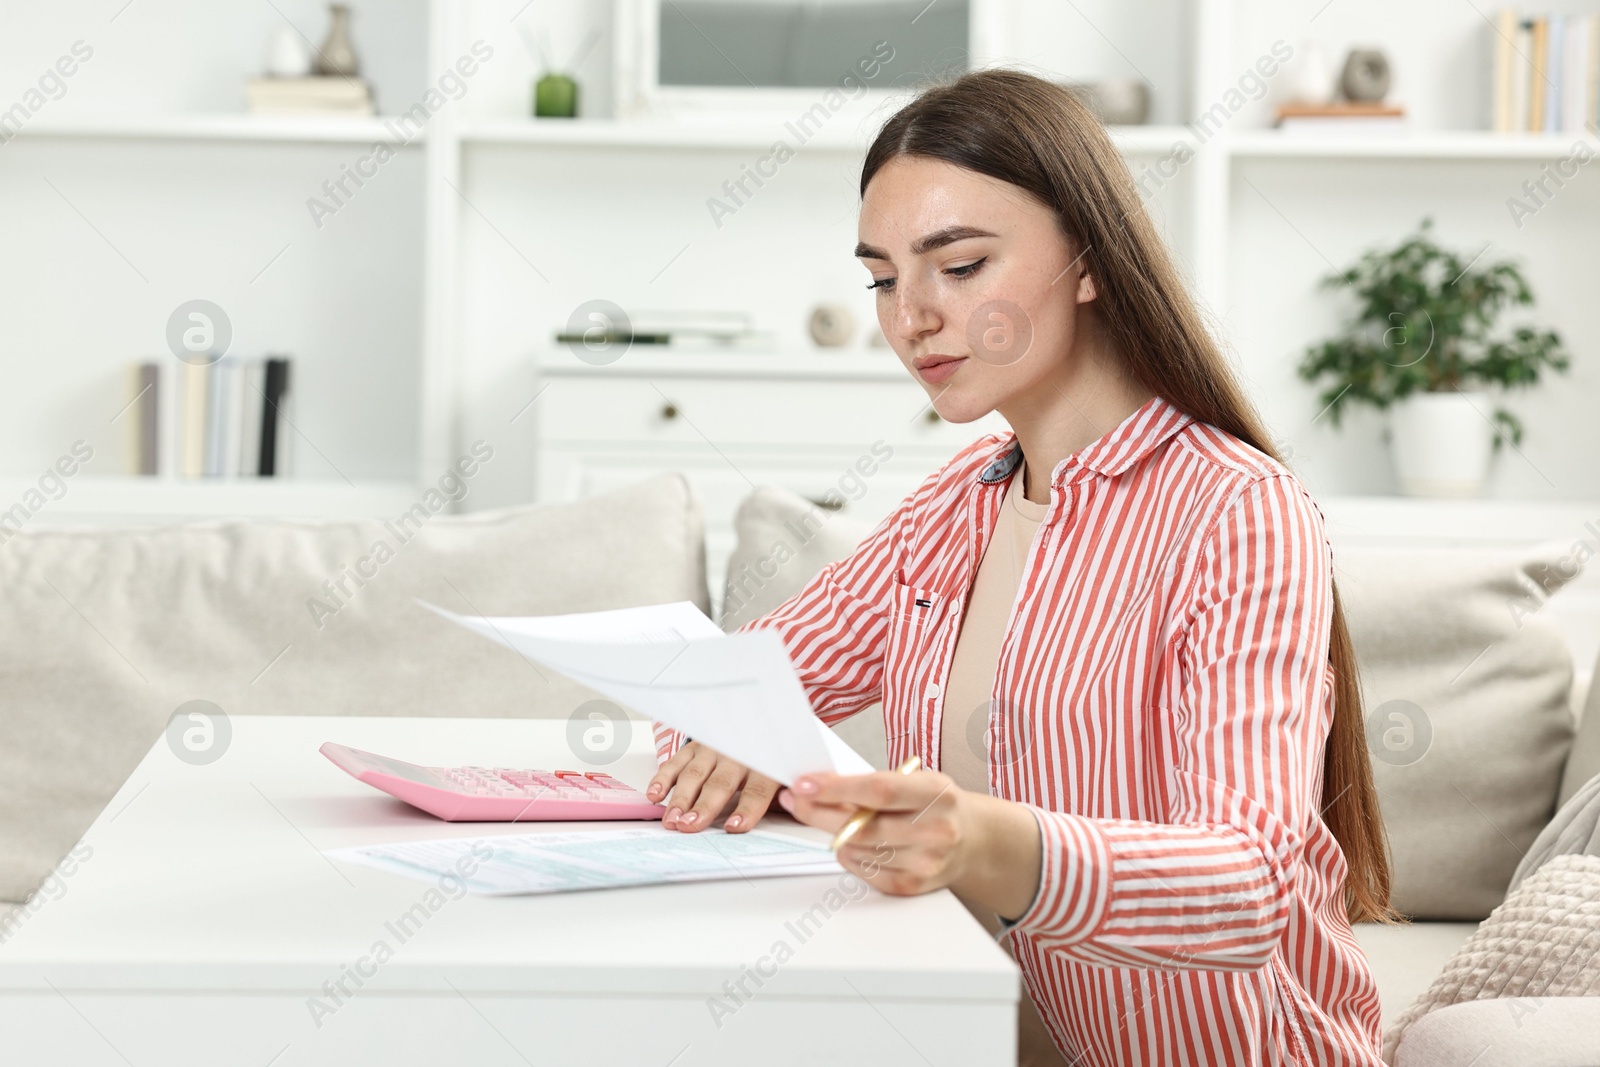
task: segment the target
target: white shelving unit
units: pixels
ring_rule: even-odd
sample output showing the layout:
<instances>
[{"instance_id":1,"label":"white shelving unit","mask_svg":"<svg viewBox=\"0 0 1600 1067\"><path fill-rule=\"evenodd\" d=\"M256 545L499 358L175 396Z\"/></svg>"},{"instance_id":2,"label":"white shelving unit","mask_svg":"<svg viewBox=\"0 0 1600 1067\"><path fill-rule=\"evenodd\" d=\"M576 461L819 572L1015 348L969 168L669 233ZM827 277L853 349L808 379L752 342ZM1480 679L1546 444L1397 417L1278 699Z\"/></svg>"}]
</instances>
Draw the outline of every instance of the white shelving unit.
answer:
<instances>
[{"instance_id":1,"label":"white shelving unit","mask_svg":"<svg viewBox=\"0 0 1600 1067\"><path fill-rule=\"evenodd\" d=\"M766 149L774 142L773 124L738 120L724 122L692 121L654 122L635 120L585 119L563 122L527 119L501 119L469 122L458 127L459 140L468 145L515 144L568 147L657 148L684 150L703 148ZM1116 127L1111 131L1117 144L1129 153L1164 152L1187 133L1181 126ZM865 147L859 135L825 126L805 147L811 149L859 152Z\"/></svg>"},{"instance_id":2,"label":"white shelving unit","mask_svg":"<svg viewBox=\"0 0 1600 1067\"><path fill-rule=\"evenodd\" d=\"M867 323L872 311L851 259L858 161L879 116L840 116L808 141L768 189L719 222L705 206L779 135L780 126L751 116L719 124L609 119L609 45L579 66L585 118L556 121L525 117L535 66L516 25L547 31L558 54L594 28L610 33L611 0L550 7L511 0L414 0L399 8L357 4L357 47L381 69L378 103L391 115L407 110L478 40L492 45L494 57L410 139L385 119L277 119L216 112L223 102L177 79L185 47L234 56L241 78L282 16L316 34L321 5L300 0L232 22L191 0L150 0L118 16L69 92L0 149L0 189L21 220L10 265L0 256L0 290L45 295L0 323L16 387L0 408L0 486L21 486L78 436L117 441L106 419L122 402L121 366L158 353L164 313L184 300L222 290L242 336L296 355L297 469L281 484L196 485L109 476L106 467L74 486L73 514L342 513L401 505L478 438L497 446L467 508L526 501L536 481L537 374L534 359L579 303L605 297L631 308L715 307L745 310L779 334L779 356L749 356L740 373L848 382L900 373L884 351L823 353L809 347L802 324L813 303L845 302ZM1473 128L1486 112L1487 30L1472 10L1399 11L1376 0L1344 0L1331 8L1250 0L1096 0L1077 5L1019 0L1007 6L1017 63L1062 77L1145 75L1156 87L1155 125L1112 130L1171 245L1272 424L1319 496L1370 496L1391 490L1377 419L1359 416L1335 433L1292 368L1305 346L1336 328L1343 311L1315 286L1319 276L1435 214L1445 241L1525 261L1547 322L1561 329L1580 362L1570 381L1521 405L1530 442L1501 461L1494 496L1600 500L1600 475L1588 463L1600 424L1580 414L1600 385L1583 360L1600 345L1583 271L1600 185L1587 171L1527 228L1506 222L1504 202L1543 167L1573 154L1570 136L1497 136ZM1391 51L1416 128L1399 137L1285 136L1264 128L1269 99L1252 99L1210 137L1185 124L1225 97L1272 41L1314 37L1335 57L1350 43L1376 41ZM373 144L391 145L397 159L321 228L307 221L305 202ZM39 8L0 50L0 62L22 69L77 33L74 19ZM198 38L140 60L117 52L120 37L150 46L188 18ZM641 351L628 359L661 359L661 375L715 377L720 363ZM1182 144L1193 156L1169 174L1162 169Z\"/></svg>"},{"instance_id":3,"label":"white shelving unit","mask_svg":"<svg viewBox=\"0 0 1600 1067\"><path fill-rule=\"evenodd\" d=\"M1237 159L1369 159L1466 161L1471 160L1553 160L1572 156L1579 144L1587 145L1589 150L1600 155L1600 139L1550 134L1524 134L1508 135L1479 131L1453 131L1384 136L1318 135L1287 136L1270 131L1250 131L1227 135L1226 143L1230 156Z\"/></svg>"},{"instance_id":4,"label":"white shelving unit","mask_svg":"<svg viewBox=\"0 0 1600 1067\"><path fill-rule=\"evenodd\" d=\"M377 143L393 145L420 144L426 140L426 129L410 137L393 126L393 118L292 117L222 114L214 115L138 116L122 119L43 121L24 126L17 136L25 143L36 138L60 138L154 140L193 140L324 143L366 145Z\"/></svg>"}]
</instances>

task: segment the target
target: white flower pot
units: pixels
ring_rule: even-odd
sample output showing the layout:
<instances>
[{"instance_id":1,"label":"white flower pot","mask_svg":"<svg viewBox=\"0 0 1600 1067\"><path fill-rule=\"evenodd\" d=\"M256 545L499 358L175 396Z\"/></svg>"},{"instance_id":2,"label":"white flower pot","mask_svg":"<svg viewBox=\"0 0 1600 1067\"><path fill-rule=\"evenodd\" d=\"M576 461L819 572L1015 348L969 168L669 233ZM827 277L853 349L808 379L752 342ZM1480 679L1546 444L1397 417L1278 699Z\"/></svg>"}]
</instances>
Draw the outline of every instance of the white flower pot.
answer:
<instances>
[{"instance_id":1,"label":"white flower pot","mask_svg":"<svg viewBox=\"0 0 1600 1067\"><path fill-rule=\"evenodd\" d=\"M1478 495L1486 482L1495 432L1490 420L1492 404L1484 392L1417 392L1393 405L1390 410L1391 452L1402 493L1422 497L1469 497Z\"/></svg>"}]
</instances>

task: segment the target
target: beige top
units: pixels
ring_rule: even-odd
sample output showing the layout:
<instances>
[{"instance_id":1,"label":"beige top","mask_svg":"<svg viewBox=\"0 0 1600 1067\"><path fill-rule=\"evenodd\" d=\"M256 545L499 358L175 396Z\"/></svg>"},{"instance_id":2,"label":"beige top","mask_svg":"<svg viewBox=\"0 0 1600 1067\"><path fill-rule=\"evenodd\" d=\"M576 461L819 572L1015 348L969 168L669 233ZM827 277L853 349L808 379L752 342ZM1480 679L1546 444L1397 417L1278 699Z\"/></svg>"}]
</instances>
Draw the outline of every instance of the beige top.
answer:
<instances>
[{"instance_id":1,"label":"beige top","mask_svg":"<svg viewBox=\"0 0 1600 1067\"><path fill-rule=\"evenodd\" d=\"M975 576L947 680L941 722L940 767L963 791L989 793L987 727L1001 644L1019 589L1020 581L1034 537L1050 505L1030 501L1023 495L1025 464L1020 464L1008 485L993 534ZM1021 1067L1046 1067L1066 1063L1055 1047L1031 997L1025 991L1018 1012L1018 1062ZM961 901L992 935L999 935L1000 921L992 911ZM1011 952L1010 938L1000 942Z\"/></svg>"}]
</instances>

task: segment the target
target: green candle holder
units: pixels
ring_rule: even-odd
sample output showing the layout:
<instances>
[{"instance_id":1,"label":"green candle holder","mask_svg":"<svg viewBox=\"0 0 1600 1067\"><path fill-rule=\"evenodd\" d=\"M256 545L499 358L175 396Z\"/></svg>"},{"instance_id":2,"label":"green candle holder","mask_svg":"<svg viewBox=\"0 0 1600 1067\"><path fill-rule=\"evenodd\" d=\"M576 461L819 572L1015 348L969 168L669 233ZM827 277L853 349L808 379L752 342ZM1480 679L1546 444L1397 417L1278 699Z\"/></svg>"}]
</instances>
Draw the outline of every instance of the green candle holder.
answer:
<instances>
[{"instance_id":1,"label":"green candle holder","mask_svg":"<svg viewBox=\"0 0 1600 1067\"><path fill-rule=\"evenodd\" d=\"M533 99L533 112L536 117L575 118L577 113L578 86L571 77L563 74L549 73L538 79L534 86Z\"/></svg>"}]
</instances>

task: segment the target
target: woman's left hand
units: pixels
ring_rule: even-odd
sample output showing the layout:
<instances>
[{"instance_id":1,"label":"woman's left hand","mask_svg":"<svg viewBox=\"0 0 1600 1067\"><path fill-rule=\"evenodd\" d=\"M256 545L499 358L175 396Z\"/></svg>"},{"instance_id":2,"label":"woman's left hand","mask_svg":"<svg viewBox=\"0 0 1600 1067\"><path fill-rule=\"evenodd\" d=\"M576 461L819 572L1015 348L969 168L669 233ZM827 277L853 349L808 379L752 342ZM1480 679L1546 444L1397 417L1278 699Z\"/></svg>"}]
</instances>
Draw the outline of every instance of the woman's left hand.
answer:
<instances>
[{"instance_id":1,"label":"woman's left hand","mask_svg":"<svg viewBox=\"0 0 1600 1067\"><path fill-rule=\"evenodd\" d=\"M862 807L877 812L837 853L840 864L890 895L915 895L947 887L1006 916L1020 916L1033 900L1040 874L1041 850L1037 821L1024 806L984 794L963 792L946 773L928 770L906 774L883 772L861 775L813 774L802 777L778 795L779 805L803 823L834 833Z\"/></svg>"}]
</instances>

